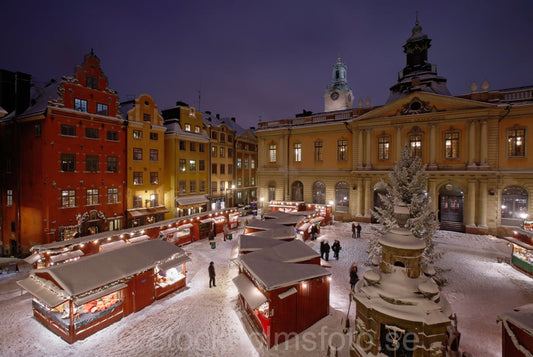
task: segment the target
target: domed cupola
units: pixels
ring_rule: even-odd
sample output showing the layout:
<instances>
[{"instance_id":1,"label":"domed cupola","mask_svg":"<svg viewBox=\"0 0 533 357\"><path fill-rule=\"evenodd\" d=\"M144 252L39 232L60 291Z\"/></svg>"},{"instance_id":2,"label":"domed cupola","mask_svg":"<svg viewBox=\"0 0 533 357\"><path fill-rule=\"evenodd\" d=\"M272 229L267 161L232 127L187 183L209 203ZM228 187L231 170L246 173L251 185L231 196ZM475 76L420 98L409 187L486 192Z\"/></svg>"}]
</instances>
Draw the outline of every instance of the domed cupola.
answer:
<instances>
[{"instance_id":1,"label":"domed cupola","mask_svg":"<svg viewBox=\"0 0 533 357\"><path fill-rule=\"evenodd\" d=\"M340 57L338 57L336 62L332 69L332 77L330 85L327 87L324 95L325 107L324 111L327 112L340 110L351 109L353 105L353 93L347 82L347 68Z\"/></svg>"}]
</instances>

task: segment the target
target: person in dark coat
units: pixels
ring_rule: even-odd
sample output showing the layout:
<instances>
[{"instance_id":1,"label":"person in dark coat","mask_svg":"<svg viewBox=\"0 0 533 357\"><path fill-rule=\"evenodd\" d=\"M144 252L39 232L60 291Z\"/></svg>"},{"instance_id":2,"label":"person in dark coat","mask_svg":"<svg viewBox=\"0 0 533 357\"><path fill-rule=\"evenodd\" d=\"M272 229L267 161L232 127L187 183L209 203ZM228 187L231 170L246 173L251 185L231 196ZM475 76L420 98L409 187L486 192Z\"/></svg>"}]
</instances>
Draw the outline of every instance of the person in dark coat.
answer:
<instances>
[{"instance_id":1,"label":"person in dark coat","mask_svg":"<svg viewBox=\"0 0 533 357\"><path fill-rule=\"evenodd\" d=\"M341 249L340 242L339 240L335 240L331 248L333 250L334 254L334 259L335 257L337 261L339 258L339 252Z\"/></svg>"},{"instance_id":2,"label":"person in dark coat","mask_svg":"<svg viewBox=\"0 0 533 357\"><path fill-rule=\"evenodd\" d=\"M350 273L349 271L350 276L350 280L351 290L354 290L354 288L356 284L359 280L357 272L357 264L354 263L350 269Z\"/></svg>"},{"instance_id":3,"label":"person in dark coat","mask_svg":"<svg viewBox=\"0 0 533 357\"><path fill-rule=\"evenodd\" d=\"M329 259L330 246L328 242L326 241L325 240L324 246L324 250L325 260L328 261Z\"/></svg>"},{"instance_id":4,"label":"person in dark coat","mask_svg":"<svg viewBox=\"0 0 533 357\"><path fill-rule=\"evenodd\" d=\"M357 232L357 238L360 238L361 237L360 233L361 235L361 230L362 228L360 224L358 223L356 228Z\"/></svg>"},{"instance_id":5,"label":"person in dark coat","mask_svg":"<svg viewBox=\"0 0 533 357\"><path fill-rule=\"evenodd\" d=\"M352 223L352 238L356 238L356 228L355 223Z\"/></svg>"},{"instance_id":6,"label":"person in dark coat","mask_svg":"<svg viewBox=\"0 0 533 357\"><path fill-rule=\"evenodd\" d=\"M324 241L321 241L320 244L320 254L322 259L324 259L324 255L325 251L324 246Z\"/></svg>"},{"instance_id":7,"label":"person in dark coat","mask_svg":"<svg viewBox=\"0 0 533 357\"><path fill-rule=\"evenodd\" d=\"M209 287L211 288L212 286L216 287L215 280L216 273L215 272L214 262L212 261L211 261L208 268L209 276Z\"/></svg>"},{"instance_id":8,"label":"person in dark coat","mask_svg":"<svg viewBox=\"0 0 533 357\"><path fill-rule=\"evenodd\" d=\"M214 241L215 237L215 233L214 229L211 229L208 234L208 240L210 241Z\"/></svg>"}]
</instances>

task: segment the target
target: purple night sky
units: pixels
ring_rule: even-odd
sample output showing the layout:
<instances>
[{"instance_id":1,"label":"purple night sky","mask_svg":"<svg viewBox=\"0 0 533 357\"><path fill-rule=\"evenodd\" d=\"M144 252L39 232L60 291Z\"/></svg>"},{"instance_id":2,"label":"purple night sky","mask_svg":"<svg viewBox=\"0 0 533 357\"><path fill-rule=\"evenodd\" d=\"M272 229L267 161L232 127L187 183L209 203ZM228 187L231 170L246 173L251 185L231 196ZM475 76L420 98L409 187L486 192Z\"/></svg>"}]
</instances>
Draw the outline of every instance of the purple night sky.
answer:
<instances>
[{"instance_id":1,"label":"purple night sky","mask_svg":"<svg viewBox=\"0 0 533 357\"><path fill-rule=\"evenodd\" d=\"M1 0L0 7L1 69L30 73L37 83L73 73L75 66L81 64L84 56L93 48L109 81L110 88L117 91L122 101L146 93L153 97L161 110L173 106L178 99L202 110L209 110L224 117L231 116L243 127L258 126L256 122L290 118L304 109L319 112L323 111L323 93L331 78L331 69L339 53L348 67L348 81L355 95L354 107L360 99L370 98L372 106L384 104L400 70L406 65L402 47L411 34L417 10L423 31L432 41L428 61L438 66L438 74L448 79L448 89L455 95L467 93L473 80L480 86L483 80L488 80L492 89L533 85L533 0L400 1L396 0L348 1L283 0L171 1L51 1Z\"/></svg>"}]
</instances>

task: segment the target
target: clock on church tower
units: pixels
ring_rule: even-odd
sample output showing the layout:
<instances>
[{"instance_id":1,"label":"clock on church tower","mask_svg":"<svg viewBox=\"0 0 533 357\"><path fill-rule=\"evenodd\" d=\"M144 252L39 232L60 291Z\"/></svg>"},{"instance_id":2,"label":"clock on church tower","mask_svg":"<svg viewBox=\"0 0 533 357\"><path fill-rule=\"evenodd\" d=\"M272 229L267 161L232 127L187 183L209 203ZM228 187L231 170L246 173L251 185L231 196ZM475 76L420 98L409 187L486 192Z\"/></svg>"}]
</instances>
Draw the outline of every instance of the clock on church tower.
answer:
<instances>
[{"instance_id":1,"label":"clock on church tower","mask_svg":"<svg viewBox=\"0 0 533 357\"><path fill-rule=\"evenodd\" d=\"M349 109L353 108L353 93L347 82L347 71L346 66L339 56L336 63L333 67L331 84L326 89L324 96L324 111L326 112Z\"/></svg>"}]
</instances>

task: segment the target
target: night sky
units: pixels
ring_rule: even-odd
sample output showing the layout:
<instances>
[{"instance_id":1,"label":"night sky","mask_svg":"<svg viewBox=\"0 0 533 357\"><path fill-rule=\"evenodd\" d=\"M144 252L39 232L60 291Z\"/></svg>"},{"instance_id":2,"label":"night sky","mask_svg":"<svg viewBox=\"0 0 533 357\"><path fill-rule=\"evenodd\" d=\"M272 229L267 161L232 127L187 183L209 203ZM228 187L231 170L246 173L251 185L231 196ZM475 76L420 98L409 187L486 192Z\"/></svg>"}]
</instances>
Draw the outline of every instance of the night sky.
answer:
<instances>
[{"instance_id":1,"label":"night sky","mask_svg":"<svg viewBox=\"0 0 533 357\"><path fill-rule=\"evenodd\" d=\"M121 100L132 99L144 93L151 95L162 110L181 100L203 111L209 110L224 117L234 117L242 127L257 126L258 121L267 121L293 117L304 109L316 112L323 112L323 93L331 78L331 69L339 54L348 67L348 80L355 96L354 107L362 99L370 98L372 106L384 104L400 70L406 65L402 47L411 34L417 11L420 25L432 41L428 61L438 66L438 74L448 79L448 87L454 96L467 93L473 80L480 86L483 80L489 80L491 90L533 85L533 0L379 1L252 0L126 1L58 1L0 0L0 31L1 47L0 68L28 73L39 83L74 73L74 69L93 48L109 81L110 88L117 91Z\"/></svg>"}]
</instances>

